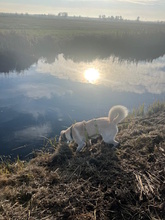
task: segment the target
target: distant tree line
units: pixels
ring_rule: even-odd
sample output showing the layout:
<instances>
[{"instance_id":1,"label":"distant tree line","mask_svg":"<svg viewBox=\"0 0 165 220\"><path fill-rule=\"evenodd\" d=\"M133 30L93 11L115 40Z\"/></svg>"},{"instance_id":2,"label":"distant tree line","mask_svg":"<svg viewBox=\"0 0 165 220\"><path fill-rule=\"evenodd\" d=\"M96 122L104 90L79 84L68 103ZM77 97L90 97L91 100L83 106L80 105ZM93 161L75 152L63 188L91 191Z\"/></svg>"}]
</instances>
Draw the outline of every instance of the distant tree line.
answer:
<instances>
[{"instance_id":1,"label":"distant tree line","mask_svg":"<svg viewBox=\"0 0 165 220\"><path fill-rule=\"evenodd\" d=\"M113 16L99 15L99 19L105 20L109 21L107 20L112 21L128 21L128 19L125 19L121 16ZM140 17L138 16L136 19L136 21L140 21Z\"/></svg>"},{"instance_id":2,"label":"distant tree line","mask_svg":"<svg viewBox=\"0 0 165 220\"><path fill-rule=\"evenodd\" d=\"M96 20L100 19L98 20L113 21L141 21L139 16L135 19L133 20L123 18L121 15L112 16L114 15L108 16L104 14L98 16L98 18L92 17L94 18L90 17L84 17L80 15L78 16L69 16L68 12L60 12L56 15L57 14L30 14L26 12L27 13L6 13L0 12L0 16L19 16L17 17L24 16L39 17L43 17L60 18L58 17L63 18L79 19ZM156 21L156 22L160 23L158 22L165 23L162 21Z\"/></svg>"}]
</instances>

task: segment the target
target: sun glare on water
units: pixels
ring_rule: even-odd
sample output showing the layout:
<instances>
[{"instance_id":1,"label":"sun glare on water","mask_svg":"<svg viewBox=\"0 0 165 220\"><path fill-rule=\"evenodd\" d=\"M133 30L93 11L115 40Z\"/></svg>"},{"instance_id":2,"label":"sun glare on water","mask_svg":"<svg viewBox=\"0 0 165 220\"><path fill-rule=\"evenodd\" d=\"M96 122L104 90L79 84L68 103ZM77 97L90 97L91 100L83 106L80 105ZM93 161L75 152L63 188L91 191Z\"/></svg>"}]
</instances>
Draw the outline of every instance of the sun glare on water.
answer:
<instances>
[{"instance_id":1,"label":"sun glare on water","mask_svg":"<svg viewBox=\"0 0 165 220\"><path fill-rule=\"evenodd\" d=\"M90 83L95 84L93 83L97 83L96 82L99 78L99 71L97 69L93 68L90 68L86 70L84 74L85 79Z\"/></svg>"}]
</instances>

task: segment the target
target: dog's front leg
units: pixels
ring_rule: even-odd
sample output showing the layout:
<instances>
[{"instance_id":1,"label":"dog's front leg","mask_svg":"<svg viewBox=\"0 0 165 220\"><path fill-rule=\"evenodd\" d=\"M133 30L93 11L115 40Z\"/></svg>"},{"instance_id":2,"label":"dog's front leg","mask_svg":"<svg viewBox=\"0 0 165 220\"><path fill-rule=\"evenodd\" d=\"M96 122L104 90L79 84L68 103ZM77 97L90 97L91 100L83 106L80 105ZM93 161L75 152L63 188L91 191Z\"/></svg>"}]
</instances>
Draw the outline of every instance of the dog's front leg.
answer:
<instances>
[{"instance_id":1,"label":"dog's front leg","mask_svg":"<svg viewBox=\"0 0 165 220\"><path fill-rule=\"evenodd\" d=\"M79 143L76 151L79 152L86 146L86 144L83 140L81 143Z\"/></svg>"},{"instance_id":2,"label":"dog's front leg","mask_svg":"<svg viewBox=\"0 0 165 220\"><path fill-rule=\"evenodd\" d=\"M120 143L114 140L113 140L112 144L115 145L111 148L114 149L120 146Z\"/></svg>"}]
</instances>

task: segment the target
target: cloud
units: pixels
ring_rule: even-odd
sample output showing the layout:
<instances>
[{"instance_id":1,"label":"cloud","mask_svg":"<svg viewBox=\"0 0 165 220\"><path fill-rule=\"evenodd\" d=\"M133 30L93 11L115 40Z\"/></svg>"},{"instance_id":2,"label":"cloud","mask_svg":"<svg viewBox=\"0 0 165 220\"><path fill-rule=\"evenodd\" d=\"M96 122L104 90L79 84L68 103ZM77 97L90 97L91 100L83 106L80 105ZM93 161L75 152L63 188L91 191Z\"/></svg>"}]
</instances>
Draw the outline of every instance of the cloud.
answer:
<instances>
[{"instance_id":1,"label":"cloud","mask_svg":"<svg viewBox=\"0 0 165 220\"><path fill-rule=\"evenodd\" d=\"M104 66L101 71L105 71L104 77L102 81L103 84L105 79L105 85L112 87L114 90L119 91L132 92L141 94L147 92L155 94L160 94L164 92L165 92L165 78L163 70L162 72L162 68L165 64L161 61L165 60L165 56L163 57L155 60L151 63L152 62L139 62L138 64L131 62L133 63L128 63L127 61L123 61L115 60L113 62L111 57L109 60L109 66L106 60ZM116 84L117 81L117 86Z\"/></svg>"},{"instance_id":2,"label":"cloud","mask_svg":"<svg viewBox=\"0 0 165 220\"><path fill-rule=\"evenodd\" d=\"M102 86L106 86L116 91L132 92L137 93L143 93L147 92L155 94L160 94L165 92L165 78L163 69L165 68L165 56L155 60L151 63L152 62L143 62L135 63L126 61L122 61L117 58L111 57L107 59L99 60L95 60L89 63L81 62L77 63L70 59L65 59L63 55L59 55L57 59L51 64L47 63L43 60L38 61L37 71L42 73L49 74L61 79L67 79L73 81L84 83L88 83L84 76L84 71L89 68L96 68L100 73L100 78L98 83Z\"/></svg>"},{"instance_id":3,"label":"cloud","mask_svg":"<svg viewBox=\"0 0 165 220\"><path fill-rule=\"evenodd\" d=\"M119 2L128 3L136 4L145 5L152 5L156 4L160 2L160 0L118 0Z\"/></svg>"},{"instance_id":4,"label":"cloud","mask_svg":"<svg viewBox=\"0 0 165 220\"><path fill-rule=\"evenodd\" d=\"M51 63L47 63L44 59L40 60L39 61L37 67L37 72L48 73L61 79L69 79L73 81L85 82L85 79L83 78L82 77L83 72L85 71L87 66L86 63L82 62L77 63L70 59L65 59L63 55L64 54L60 54L54 62L50 64Z\"/></svg>"},{"instance_id":5,"label":"cloud","mask_svg":"<svg viewBox=\"0 0 165 220\"><path fill-rule=\"evenodd\" d=\"M29 84L25 84L19 85L17 89L21 92L26 96L30 98L36 99L45 98L50 99L54 96L59 96L57 97L63 96L67 94L71 95L72 94L72 90L70 90L64 89L64 88L54 84L48 83L40 83L36 84L30 83Z\"/></svg>"},{"instance_id":6,"label":"cloud","mask_svg":"<svg viewBox=\"0 0 165 220\"><path fill-rule=\"evenodd\" d=\"M51 127L50 124L47 123L42 125L36 126L32 126L19 131L16 131L15 134L15 138L18 138L22 140L26 140L30 141L35 140L42 140L43 138L48 136L51 131Z\"/></svg>"}]
</instances>

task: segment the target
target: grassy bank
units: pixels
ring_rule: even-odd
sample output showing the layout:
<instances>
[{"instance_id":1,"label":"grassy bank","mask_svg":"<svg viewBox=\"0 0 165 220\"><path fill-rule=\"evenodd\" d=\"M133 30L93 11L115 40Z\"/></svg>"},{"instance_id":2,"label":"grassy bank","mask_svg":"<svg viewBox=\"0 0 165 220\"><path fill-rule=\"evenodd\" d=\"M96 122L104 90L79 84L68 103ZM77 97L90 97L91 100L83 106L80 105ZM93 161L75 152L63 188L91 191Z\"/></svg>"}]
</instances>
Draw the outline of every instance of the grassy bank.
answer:
<instances>
[{"instance_id":1,"label":"grassy bank","mask_svg":"<svg viewBox=\"0 0 165 220\"><path fill-rule=\"evenodd\" d=\"M124 123L120 124L117 139L120 143L120 147L115 150L99 141L91 146L86 147L83 152L76 154L75 150L76 146L73 144L68 147L67 145L59 145L55 142L50 144L54 146L54 152L50 153L41 152L28 162L17 160L13 163L2 162L0 166L0 219L70 219L89 219L93 220L100 219L158 219L163 220L165 213L165 146L165 106L157 103L152 106L152 114L150 110L142 116L140 113L135 116L128 117Z\"/></svg>"}]
</instances>

